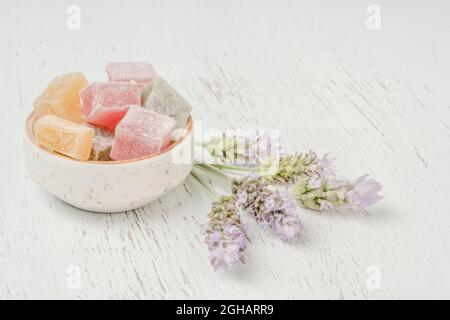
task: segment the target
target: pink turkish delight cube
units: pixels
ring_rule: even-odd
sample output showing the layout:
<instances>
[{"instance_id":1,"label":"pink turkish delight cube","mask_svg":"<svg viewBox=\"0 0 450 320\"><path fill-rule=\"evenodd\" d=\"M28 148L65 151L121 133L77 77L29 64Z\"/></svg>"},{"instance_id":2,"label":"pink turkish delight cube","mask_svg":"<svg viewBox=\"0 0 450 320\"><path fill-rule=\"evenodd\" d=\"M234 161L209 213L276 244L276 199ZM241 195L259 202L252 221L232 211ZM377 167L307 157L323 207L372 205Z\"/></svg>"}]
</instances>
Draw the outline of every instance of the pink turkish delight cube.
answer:
<instances>
[{"instance_id":1,"label":"pink turkish delight cube","mask_svg":"<svg viewBox=\"0 0 450 320\"><path fill-rule=\"evenodd\" d=\"M83 120L89 123L112 129L114 129L119 121L124 117L127 112L130 105L140 105L140 89L138 84L129 82L97 82L92 84L80 91L81 105L81 111Z\"/></svg>"},{"instance_id":2,"label":"pink turkish delight cube","mask_svg":"<svg viewBox=\"0 0 450 320\"><path fill-rule=\"evenodd\" d=\"M171 136L176 127L176 121L170 117L143 108L139 106L130 106L128 112L116 128L112 147L110 157L115 160L123 160L137 158L155 153L160 151L166 147L171 143Z\"/></svg>"},{"instance_id":3,"label":"pink turkish delight cube","mask_svg":"<svg viewBox=\"0 0 450 320\"><path fill-rule=\"evenodd\" d=\"M156 77L156 73L154 68L151 63L147 62L111 62L105 67L108 77L110 81L116 81L125 82L134 81L141 85L149 83L152 79Z\"/></svg>"}]
</instances>

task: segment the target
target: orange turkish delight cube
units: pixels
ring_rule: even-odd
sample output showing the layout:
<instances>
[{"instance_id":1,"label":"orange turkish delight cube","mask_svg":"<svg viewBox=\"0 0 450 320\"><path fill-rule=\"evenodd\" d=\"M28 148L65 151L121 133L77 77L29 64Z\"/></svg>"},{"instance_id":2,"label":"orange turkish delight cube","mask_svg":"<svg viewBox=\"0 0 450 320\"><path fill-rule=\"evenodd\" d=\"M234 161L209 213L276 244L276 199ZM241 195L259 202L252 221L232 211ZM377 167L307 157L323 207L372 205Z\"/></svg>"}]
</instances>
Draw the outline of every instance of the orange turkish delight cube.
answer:
<instances>
[{"instance_id":1,"label":"orange turkish delight cube","mask_svg":"<svg viewBox=\"0 0 450 320\"><path fill-rule=\"evenodd\" d=\"M78 160L88 160L91 152L93 138L95 133L93 129L86 126L63 119L53 115L44 115L35 122L34 127L34 135L37 142L41 145L52 151L55 151Z\"/></svg>"},{"instance_id":2,"label":"orange turkish delight cube","mask_svg":"<svg viewBox=\"0 0 450 320\"><path fill-rule=\"evenodd\" d=\"M62 74L52 80L42 94L34 101L34 109L38 117L48 114L50 114L78 123L82 123L80 105L80 98L79 94L80 90L87 86L88 82L84 74L80 72L74 73Z\"/></svg>"}]
</instances>

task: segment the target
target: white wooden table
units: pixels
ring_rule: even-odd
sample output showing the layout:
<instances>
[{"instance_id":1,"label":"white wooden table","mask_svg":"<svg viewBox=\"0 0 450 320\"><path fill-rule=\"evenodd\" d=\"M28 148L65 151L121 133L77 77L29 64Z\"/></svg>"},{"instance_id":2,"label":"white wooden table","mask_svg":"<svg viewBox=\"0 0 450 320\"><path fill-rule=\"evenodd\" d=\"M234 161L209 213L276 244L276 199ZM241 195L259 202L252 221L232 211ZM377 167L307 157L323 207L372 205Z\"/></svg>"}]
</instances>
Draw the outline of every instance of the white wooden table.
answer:
<instances>
[{"instance_id":1,"label":"white wooden table","mask_svg":"<svg viewBox=\"0 0 450 320\"><path fill-rule=\"evenodd\" d=\"M450 298L450 18L450 1L419 1L411 2L374 1L380 11L381 28L377 29L376 13L366 11L371 2L363 1L167 1L62 1L2 1L0 13L0 102L1 169L0 196L0 298L371 298ZM351 178L367 172L384 185L383 202L365 211L301 212L305 229L294 243L286 244L254 227L250 232L252 243L247 253L248 263L236 272L213 272L207 260L207 251L199 231L211 204L207 194L191 177L172 192L144 208L120 214L94 214L71 207L43 191L30 179L24 167L22 145L24 120L32 108L33 100L56 74L82 70L91 81L105 79L103 65L111 60L148 60L193 104L195 120L201 120L205 128L279 128L287 151L329 152L337 157L341 176ZM80 30L68 28L66 10L71 3L81 10Z\"/></svg>"}]
</instances>

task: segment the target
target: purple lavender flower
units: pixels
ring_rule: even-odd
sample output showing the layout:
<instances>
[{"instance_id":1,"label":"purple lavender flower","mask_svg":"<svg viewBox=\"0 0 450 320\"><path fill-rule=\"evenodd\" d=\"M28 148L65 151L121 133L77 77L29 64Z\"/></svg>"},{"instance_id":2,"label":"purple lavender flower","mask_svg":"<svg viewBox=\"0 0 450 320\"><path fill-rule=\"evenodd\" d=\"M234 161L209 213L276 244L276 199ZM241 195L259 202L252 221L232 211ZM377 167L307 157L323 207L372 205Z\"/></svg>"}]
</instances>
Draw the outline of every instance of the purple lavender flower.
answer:
<instances>
[{"instance_id":1,"label":"purple lavender flower","mask_svg":"<svg viewBox=\"0 0 450 320\"><path fill-rule=\"evenodd\" d=\"M208 246L210 253L209 258L215 272L223 266L231 270L240 262L244 262L243 251L247 248L246 227L241 221L240 217L236 212L236 197L234 196L222 196L219 201L213 202L211 211L208 215L209 223L203 226L203 232L205 236L205 242Z\"/></svg>"},{"instance_id":2,"label":"purple lavender flower","mask_svg":"<svg viewBox=\"0 0 450 320\"><path fill-rule=\"evenodd\" d=\"M278 235L281 239L285 241L291 239L297 235L301 228L301 224L299 219L297 215L285 213L283 214L279 214L275 215L272 224L272 228Z\"/></svg>"},{"instance_id":3,"label":"purple lavender flower","mask_svg":"<svg viewBox=\"0 0 450 320\"><path fill-rule=\"evenodd\" d=\"M382 189L381 184L372 179L367 179L369 175L363 175L352 182L352 187L347 194L347 198L352 205L352 206L357 207L366 208L374 204L384 198L377 193Z\"/></svg>"},{"instance_id":4,"label":"purple lavender flower","mask_svg":"<svg viewBox=\"0 0 450 320\"><path fill-rule=\"evenodd\" d=\"M269 224L272 228L282 240L288 240L292 238L300 231L301 227L300 219L297 214L297 205L294 199L287 193L282 190L275 190L265 201L265 214L267 214Z\"/></svg>"},{"instance_id":5,"label":"purple lavender flower","mask_svg":"<svg viewBox=\"0 0 450 320\"><path fill-rule=\"evenodd\" d=\"M323 178L331 178L335 176L336 169L334 165L334 161L337 159L334 157L330 157L328 153L327 153L319 160L318 161L318 169L317 174Z\"/></svg>"},{"instance_id":6,"label":"purple lavender flower","mask_svg":"<svg viewBox=\"0 0 450 320\"><path fill-rule=\"evenodd\" d=\"M288 240L296 236L299 232L301 228L301 224L298 215L298 207L295 201L287 191L283 190L271 190L268 185L264 180L262 176L253 173L240 179L234 179L232 183L232 190L233 194L246 194L246 202L239 202L239 205L242 210L254 217L258 224L265 229L270 229L276 233L282 240Z\"/></svg>"}]
</instances>

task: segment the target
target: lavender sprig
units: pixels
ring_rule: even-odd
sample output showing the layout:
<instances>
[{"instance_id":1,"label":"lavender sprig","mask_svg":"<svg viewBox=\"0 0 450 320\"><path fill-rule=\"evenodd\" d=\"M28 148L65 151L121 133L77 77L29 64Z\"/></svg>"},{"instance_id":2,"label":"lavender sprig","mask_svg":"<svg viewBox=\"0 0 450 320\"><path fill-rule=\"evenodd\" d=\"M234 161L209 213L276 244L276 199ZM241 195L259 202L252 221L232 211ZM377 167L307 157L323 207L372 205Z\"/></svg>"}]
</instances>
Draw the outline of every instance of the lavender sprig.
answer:
<instances>
[{"instance_id":1,"label":"lavender sprig","mask_svg":"<svg viewBox=\"0 0 450 320\"><path fill-rule=\"evenodd\" d=\"M264 228L273 230L282 240L289 240L298 234L301 228L301 224L297 211L298 207L288 192L283 190L271 190L261 175L255 174L251 174L238 179L233 179L232 184L232 191L236 196L238 206L245 212L255 218L256 222Z\"/></svg>"},{"instance_id":2,"label":"lavender sprig","mask_svg":"<svg viewBox=\"0 0 450 320\"><path fill-rule=\"evenodd\" d=\"M243 212L253 217L259 225L274 232L283 240L290 240L299 233L302 227L298 214L298 204L304 207L319 211L334 207L366 208L381 200L381 184L365 175L351 181L336 179L335 173L334 160L326 154L321 158L314 152L286 155L282 155L278 142L267 136L229 136L223 135L202 145L217 163L197 163L192 174L195 178L214 194L216 199L208 216L208 223L202 227L210 253L209 258L215 271L224 266L231 270L240 262L244 262L243 252L247 247L246 226L241 222L240 213ZM196 175L195 171L200 170L231 183L232 196L221 196ZM290 192L283 189L275 189L275 185L284 185L291 187ZM240 178L234 178L226 172L240 173Z\"/></svg>"},{"instance_id":3,"label":"lavender sprig","mask_svg":"<svg viewBox=\"0 0 450 320\"><path fill-rule=\"evenodd\" d=\"M258 166L249 168L242 166L222 164L213 164L213 166L221 170L225 170L249 173L252 172L260 174L266 182L273 184L288 184L294 182L298 179L304 177L330 178L335 176L335 168L333 163L335 159L326 154L321 159L315 152L311 151L307 153L301 153L276 157L271 157L267 158Z\"/></svg>"},{"instance_id":4,"label":"lavender sprig","mask_svg":"<svg viewBox=\"0 0 450 320\"><path fill-rule=\"evenodd\" d=\"M377 193L382 189L382 185L372 179L368 179L368 175L364 175L352 181L338 180L330 178L305 177L297 181L292 190L293 195L300 205L307 208L320 211L334 207L343 207L366 208L381 200L383 197Z\"/></svg>"},{"instance_id":5,"label":"lavender sprig","mask_svg":"<svg viewBox=\"0 0 450 320\"><path fill-rule=\"evenodd\" d=\"M222 196L219 200L212 202L212 208L208 216L208 223L203 226L203 233L205 236L205 242L208 246L210 252L209 257L210 262L215 272L222 267L226 267L230 270L234 269L239 262L245 263L244 257L242 253L247 248L246 227L242 222L239 215L236 212L236 198L233 194L232 196Z\"/></svg>"},{"instance_id":6,"label":"lavender sprig","mask_svg":"<svg viewBox=\"0 0 450 320\"><path fill-rule=\"evenodd\" d=\"M241 221L240 216L237 212L236 203L236 198L234 195L228 196L220 195L207 183L203 180L197 172L195 167L190 174L209 191L217 199L212 203L212 207L208 217L208 222L202 226L202 232L205 237L205 241L209 250L209 260L215 272L222 267L226 267L230 270L234 269L239 262L245 263L243 252L247 246L246 225Z\"/></svg>"}]
</instances>

